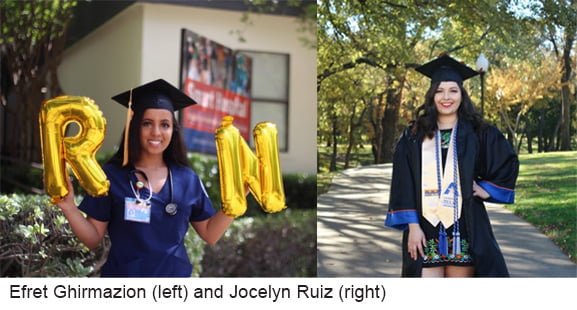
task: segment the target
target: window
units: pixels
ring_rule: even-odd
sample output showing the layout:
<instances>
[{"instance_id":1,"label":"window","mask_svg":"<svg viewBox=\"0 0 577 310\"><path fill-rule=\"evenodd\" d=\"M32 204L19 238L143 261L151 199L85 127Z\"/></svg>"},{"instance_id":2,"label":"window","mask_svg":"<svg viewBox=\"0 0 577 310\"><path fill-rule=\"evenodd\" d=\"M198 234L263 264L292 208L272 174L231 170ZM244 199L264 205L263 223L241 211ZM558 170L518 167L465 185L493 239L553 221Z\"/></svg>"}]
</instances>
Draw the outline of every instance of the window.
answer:
<instances>
[{"instance_id":1,"label":"window","mask_svg":"<svg viewBox=\"0 0 577 310\"><path fill-rule=\"evenodd\" d=\"M289 81L289 55L287 54L247 51L238 51L252 58L252 84L251 91L252 95L251 114L251 129L255 127L259 122L268 121L275 123L277 127L278 135L278 143L279 151L288 151L288 123ZM254 146L253 138L251 133L250 145Z\"/></svg>"}]
</instances>

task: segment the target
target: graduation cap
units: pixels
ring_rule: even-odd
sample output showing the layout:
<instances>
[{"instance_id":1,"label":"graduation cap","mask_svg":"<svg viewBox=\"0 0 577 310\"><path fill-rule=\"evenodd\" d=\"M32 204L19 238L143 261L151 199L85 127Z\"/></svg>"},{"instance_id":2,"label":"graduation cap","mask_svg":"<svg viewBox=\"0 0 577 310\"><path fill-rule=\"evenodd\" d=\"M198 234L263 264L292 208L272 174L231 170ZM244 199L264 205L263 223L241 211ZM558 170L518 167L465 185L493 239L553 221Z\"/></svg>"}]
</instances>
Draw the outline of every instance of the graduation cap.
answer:
<instances>
[{"instance_id":1,"label":"graduation cap","mask_svg":"<svg viewBox=\"0 0 577 310\"><path fill-rule=\"evenodd\" d=\"M111 98L126 107L131 107L133 111L143 111L150 108L157 109L165 109L173 112L179 110L188 106L196 104L196 101L163 79L158 79L156 80L119 94ZM129 106L131 102L133 106Z\"/></svg>"},{"instance_id":2,"label":"graduation cap","mask_svg":"<svg viewBox=\"0 0 577 310\"><path fill-rule=\"evenodd\" d=\"M128 128L134 112L142 113L147 109L164 109L172 112L177 111L186 107L196 104L196 101L183 92L166 81L161 78L156 80L121 93L112 97L113 100L128 108L126 119L126 124L124 136L124 154L123 167L128 163Z\"/></svg>"},{"instance_id":3,"label":"graduation cap","mask_svg":"<svg viewBox=\"0 0 577 310\"><path fill-rule=\"evenodd\" d=\"M444 81L454 81L461 85L464 81L480 73L474 70L463 63L458 61L447 55L443 54L435 59L414 69L415 70L430 78L432 83Z\"/></svg>"}]
</instances>

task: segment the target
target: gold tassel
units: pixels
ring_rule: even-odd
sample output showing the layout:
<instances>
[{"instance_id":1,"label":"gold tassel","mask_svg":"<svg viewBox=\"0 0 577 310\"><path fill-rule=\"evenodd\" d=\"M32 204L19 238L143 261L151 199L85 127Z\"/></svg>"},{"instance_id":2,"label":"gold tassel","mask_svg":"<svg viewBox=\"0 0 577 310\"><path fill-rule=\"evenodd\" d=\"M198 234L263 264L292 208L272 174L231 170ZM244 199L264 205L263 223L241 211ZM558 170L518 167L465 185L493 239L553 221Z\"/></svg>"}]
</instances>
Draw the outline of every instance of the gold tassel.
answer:
<instances>
[{"instance_id":1,"label":"gold tassel","mask_svg":"<svg viewBox=\"0 0 577 310\"><path fill-rule=\"evenodd\" d=\"M128 108L126 117L126 121L124 137L124 153L122 167L126 166L128 163L128 157L129 159L128 153L129 147L128 149L128 144L129 130L130 122L132 118L133 114L133 112L131 108L132 104L132 88L130 91L130 95L128 104Z\"/></svg>"}]
</instances>

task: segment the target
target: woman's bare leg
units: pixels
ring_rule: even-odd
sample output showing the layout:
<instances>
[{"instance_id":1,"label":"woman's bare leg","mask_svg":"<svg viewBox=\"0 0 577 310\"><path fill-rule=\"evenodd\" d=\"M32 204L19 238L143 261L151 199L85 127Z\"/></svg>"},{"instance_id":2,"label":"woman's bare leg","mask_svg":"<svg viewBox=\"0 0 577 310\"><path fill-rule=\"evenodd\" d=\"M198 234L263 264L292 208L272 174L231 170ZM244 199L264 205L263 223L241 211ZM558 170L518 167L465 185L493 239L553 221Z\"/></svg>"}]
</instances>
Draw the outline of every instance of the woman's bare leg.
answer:
<instances>
[{"instance_id":1,"label":"woman's bare leg","mask_svg":"<svg viewBox=\"0 0 577 310\"><path fill-rule=\"evenodd\" d=\"M444 267L430 267L426 268L422 268L422 277L425 278L444 277L445 277L445 272Z\"/></svg>"},{"instance_id":2,"label":"woman's bare leg","mask_svg":"<svg viewBox=\"0 0 577 310\"><path fill-rule=\"evenodd\" d=\"M446 277L473 277L474 273L474 267L472 266L446 266L444 272Z\"/></svg>"}]
</instances>

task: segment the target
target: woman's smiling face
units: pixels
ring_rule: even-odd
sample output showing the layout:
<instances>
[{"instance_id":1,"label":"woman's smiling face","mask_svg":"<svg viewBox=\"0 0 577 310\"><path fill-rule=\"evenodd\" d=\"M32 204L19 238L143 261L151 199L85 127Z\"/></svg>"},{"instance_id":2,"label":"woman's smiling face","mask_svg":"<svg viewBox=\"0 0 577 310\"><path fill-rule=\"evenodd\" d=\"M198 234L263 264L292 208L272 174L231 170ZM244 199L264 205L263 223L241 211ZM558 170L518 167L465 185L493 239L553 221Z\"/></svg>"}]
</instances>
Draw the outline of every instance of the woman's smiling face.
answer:
<instances>
[{"instance_id":1,"label":"woman's smiling face","mask_svg":"<svg viewBox=\"0 0 577 310\"><path fill-rule=\"evenodd\" d=\"M462 99L461 89L457 83L452 81L445 81L440 83L436 91L434 96L434 100L437 110L440 115L447 115L456 114L460 106Z\"/></svg>"},{"instance_id":2,"label":"woman's smiling face","mask_svg":"<svg viewBox=\"0 0 577 310\"><path fill-rule=\"evenodd\" d=\"M173 117L172 112L164 109L146 109L144 112L140 128L140 141L143 153L150 155L155 155L162 154L166 149L170 143L173 132Z\"/></svg>"}]
</instances>

